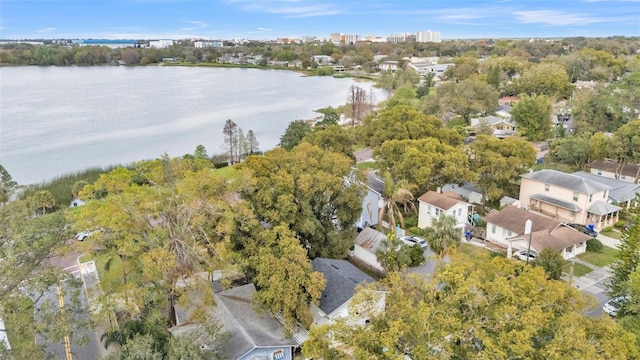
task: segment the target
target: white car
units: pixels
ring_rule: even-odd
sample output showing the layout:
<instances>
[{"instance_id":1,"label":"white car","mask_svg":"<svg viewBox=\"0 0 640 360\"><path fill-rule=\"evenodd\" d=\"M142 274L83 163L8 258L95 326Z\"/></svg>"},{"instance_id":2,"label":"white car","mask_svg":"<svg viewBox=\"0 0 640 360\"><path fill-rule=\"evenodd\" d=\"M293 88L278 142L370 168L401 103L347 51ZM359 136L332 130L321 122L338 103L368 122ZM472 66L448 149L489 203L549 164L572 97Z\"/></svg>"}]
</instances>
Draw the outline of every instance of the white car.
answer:
<instances>
[{"instance_id":1,"label":"white car","mask_svg":"<svg viewBox=\"0 0 640 360\"><path fill-rule=\"evenodd\" d=\"M91 235L91 232L87 231L83 231L79 233L74 237L79 241L82 241L87 237Z\"/></svg>"},{"instance_id":2,"label":"white car","mask_svg":"<svg viewBox=\"0 0 640 360\"><path fill-rule=\"evenodd\" d=\"M620 296L613 299L611 299L604 304L602 308L603 311L612 317L616 317L619 310L625 302L629 300L629 296Z\"/></svg>"},{"instance_id":3,"label":"white car","mask_svg":"<svg viewBox=\"0 0 640 360\"><path fill-rule=\"evenodd\" d=\"M415 246L413 245L418 244L421 248L425 248L428 246L425 240L419 237L415 236L403 236L399 239L402 241L406 244L410 246Z\"/></svg>"},{"instance_id":4,"label":"white car","mask_svg":"<svg viewBox=\"0 0 640 360\"><path fill-rule=\"evenodd\" d=\"M514 253L514 257L515 257L520 260L525 261L527 261L527 250L522 250ZM529 251L528 257L529 261L530 262L536 259L538 255L537 253L533 251Z\"/></svg>"}]
</instances>

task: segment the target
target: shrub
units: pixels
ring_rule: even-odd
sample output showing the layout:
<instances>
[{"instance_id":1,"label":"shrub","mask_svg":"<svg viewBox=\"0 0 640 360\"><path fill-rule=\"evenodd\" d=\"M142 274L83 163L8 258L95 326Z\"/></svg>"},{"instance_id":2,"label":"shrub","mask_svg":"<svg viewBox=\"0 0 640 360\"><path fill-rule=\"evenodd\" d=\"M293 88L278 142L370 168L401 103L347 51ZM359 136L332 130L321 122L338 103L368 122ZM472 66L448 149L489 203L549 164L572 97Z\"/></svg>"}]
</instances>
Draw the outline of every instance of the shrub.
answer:
<instances>
[{"instance_id":1,"label":"shrub","mask_svg":"<svg viewBox=\"0 0 640 360\"><path fill-rule=\"evenodd\" d=\"M228 162L224 161L226 162L218 162L214 163L214 167L217 169L229 166Z\"/></svg>"},{"instance_id":2,"label":"shrub","mask_svg":"<svg viewBox=\"0 0 640 360\"><path fill-rule=\"evenodd\" d=\"M558 251L554 250L550 248L545 248L540 254L533 262L533 265L542 267L545 271L549 279L558 280L562 277L562 269L565 261Z\"/></svg>"},{"instance_id":3,"label":"shrub","mask_svg":"<svg viewBox=\"0 0 640 360\"><path fill-rule=\"evenodd\" d=\"M620 229L625 225L625 221L624 220L620 220L618 221L613 225L615 229Z\"/></svg>"},{"instance_id":4,"label":"shrub","mask_svg":"<svg viewBox=\"0 0 640 360\"><path fill-rule=\"evenodd\" d=\"M424 255L424 251L420 246L416 244L411 248L410 257L411 261L410 266L412 267L421 265L425 260Z\"/></svg>"},{"instance_id":5,"label":"shrub","mask_svg":"<svg viewBox=\"0 0 640 360\"><path fill-rule=\"evenodd\" d=\"M587 251L594 252L601 252L602 250L603 245L602 244L598 239L594 238L587 240L586 245L586 247Z\"/></svg>"}]
</instances>

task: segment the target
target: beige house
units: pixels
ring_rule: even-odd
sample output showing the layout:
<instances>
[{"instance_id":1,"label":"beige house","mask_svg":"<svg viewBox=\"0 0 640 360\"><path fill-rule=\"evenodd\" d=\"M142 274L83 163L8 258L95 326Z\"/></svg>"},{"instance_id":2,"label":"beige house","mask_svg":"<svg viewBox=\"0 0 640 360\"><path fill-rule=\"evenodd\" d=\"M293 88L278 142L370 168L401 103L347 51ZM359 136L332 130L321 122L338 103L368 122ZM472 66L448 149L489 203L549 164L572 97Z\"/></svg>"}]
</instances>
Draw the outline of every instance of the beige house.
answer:
<instances>
[{"instance_id":1,"label":"beige house","mask_svg":"<svg viewBox=\"0 0 640 360\"><path fill-rule=\"evenodd\" d=\"M609 186L573 175L554 170L541 170L521 175L521 185L519 198L521 205L525 209L556 220L567 223L577 223L587 225L592 225L596 230L604 227L613 225L618 219L621 208L608 202Z\"/></svg>"},{"instance_id":2,"label":"beige house","mask_svg":"<svg viewBox=\"0 0 640 360\"><path fill-rule=\"evenodd\" d=\"M595 160L586 165L589 169L589 173L631 183L638 183L640 176L640 164L625 164L620 167L620 163L612 159L605 159L603 160Z\"/></svg>"},{"instance_id":3,"label":"beige house","mask_svg":"<svg viewBox=\"0 0 640 360\"><path fill-rule=\"evenodd\" d=\"M507 205L500 211L492 210L485 216L486 226L486 239L490 242L507 248L507 256L511 257L512 251L526 250L531 242L530 250L539 253L548 247L560 252L564 259L568 259L586 251L586 243L591 237L570 227L559 221L521 209L511 205ZM525 233L525 224L528 219L532 223L530 235Z\"/></svg>"},{"instance_id":4,"label":"beige house","mask_svg":"<svg viewBox=\"0 0 640 360\"><path fill-rule=\"evenodd\" d=\"M453 191L442 193L434 191L429 191L419 197L419 210L418 227L422 229L430 227L434 219L438 219L443 214L453 217L456 221L455 228L462 229L468 224L470 210L473 206L465 201L462 197Z\"/></svg>"}]
</instances>

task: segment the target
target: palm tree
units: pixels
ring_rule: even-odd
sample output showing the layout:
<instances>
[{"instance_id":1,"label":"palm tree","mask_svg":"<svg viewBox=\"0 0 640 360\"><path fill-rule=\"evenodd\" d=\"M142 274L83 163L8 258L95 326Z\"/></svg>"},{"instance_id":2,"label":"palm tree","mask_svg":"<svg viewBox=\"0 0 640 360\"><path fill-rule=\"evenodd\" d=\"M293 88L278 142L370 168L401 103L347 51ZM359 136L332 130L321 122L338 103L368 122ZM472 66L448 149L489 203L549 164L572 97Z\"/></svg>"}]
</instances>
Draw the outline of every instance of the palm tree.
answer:
<instances>
[{"instance_id":1,"label":"palm tree","mask_svg":"<svg viewBox=\"0 0 640 360\"><path fill-rule=\"evenodd\" d=\"M415 198L411 190L414 186L410 184L405 180L395 183L388 172L384 175L385 190L379 207L378 228L380 230L382 222L386 218L388 221L390 231L394 234L396 233L396 216L400 224L404 228L404 214L418 213L414 202Z\"/></svg>"},{"instance_id":2,"label":"palm tree","mask_svg":"<svg viewBox=\"0 0 640 360\"><path fill-rule=\"evenodd\" d=\"M461 240L460 230L455 228L456 220L454 217L442 213L439 218L433 220L431 228L426 238L430 248L439 256L443 256L449 253L451 249L457 247Z\"/></svg>"},{"instance_id":3,"label":"palm tree","mask_svg":"<svg viewBox=\"0 0 640 360\"><path fill-rule=\"evenodd\" d=\"M54 196L49 191L45 190L40 190L35 193L32 197L33 204L37 209L41 209L42 215L46 214L46 210L55 207L56 203Z\"/></svg>"}]
</instances>

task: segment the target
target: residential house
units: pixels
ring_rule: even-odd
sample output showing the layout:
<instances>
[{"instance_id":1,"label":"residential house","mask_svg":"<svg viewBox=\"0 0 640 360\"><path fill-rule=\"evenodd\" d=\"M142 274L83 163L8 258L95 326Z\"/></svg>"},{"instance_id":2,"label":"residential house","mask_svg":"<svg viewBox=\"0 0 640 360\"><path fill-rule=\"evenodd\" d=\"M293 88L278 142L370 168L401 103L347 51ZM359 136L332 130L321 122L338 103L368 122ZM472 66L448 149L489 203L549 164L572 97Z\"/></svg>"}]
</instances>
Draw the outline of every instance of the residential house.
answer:
<instances>
[{"instance_id":1,"label":"residential house","mask_svg":"<svg viewBox=\"0 0 640 360\"><path fill-rule=\"evenodd\" d=\"M529 249L538 253L547 248L551 248L559 252L566 260L586 251L586 242L591 237L556 220L507 204L502 210L492 210L483 218L486 222L486 240L506 248L508 257L510 257L513 251ZM525 234L526 220L530 220L532 225L530 234Z\"/></svg>"},{"instance_id":2,"label":"residential house","mask_svg":"<svg viewBox=\"0 0 640 360\"><path fill-rule=\"evenodd\" d=\"M373 270L382 273L386 272L384 268L378 260L376 253L379 250L384 250L384 243L387 239L386 235L374 229L366 227L359 232L354 241L354 249L351 255L355 260L372 269Z\"/></svg>"},{"instance_id":3,"label":"residential house","mask_svg":"<svg viewBox=\"0 0 640 360\"><path fill-rule=\"evenodd\" d=\"M505 96L507 97L502 97L498 99L498 102L499 106L510 105L514 105L518 103L519 101L519 97L517 96Z\"/></svg>"},{"instance_id":4,"label":"residential house","mask_svg":"<svg viewBox=\"0 0 640 360\"><path fill-rule=\"evenodd\" d=\"M226 358L234 360L253 360L257 359L272 360L290 360L294 358L294 351L301 343L302 338L297 339L286 337L283 325L267 312L256 313L252 298L256 291L254 284L248 284L243 286L236 287L214 294L216 304L212 314L222 326L222 330L230 335L226 345ZM180 311L177 307L176 311L177 325L169 330L175 336L179 336L193 330L196 325L188 323L185 311Z\"/></svg>"},{"instance_id":5,"label":"residential house","mask_svg":"<svg viewBox=\"0 0 640 360\"><path fill-rule=\"evenodd\" d=\"M516 135L517 130L517 126L510 118L506 118L495 116L490 115L485 117L477 118L472 118L470 121L470 125L473 127L479 127L483 125L489 126L492 130L494 136L501 139L507 137Z\"/></svg>"},{"instance_id":6,"label":"residential house","mask_svg":"<svg viewBox=\"0 0 640 360\"><path fill-rule=\"evenodd\" d=\"M434 191L429 191L419 197L419 210L418 227L422 229L431 226L434 219L438 219L443 214L453 217L456 221L455 228L460 229L464 228L469 223L468 218L472 205L466 202L461 196L454 192L450 192L442 193Z\"/></svg>"},{"instance_id":7,"label":"residential house","mask_svg":"<svg viewBox=\"0 0 640 360\"><path fill-rule=\"evenodd\" d=\"M359 317L360 314L350 314L349 307L351 300L355 293L358 286L367 283L372 284L375 280L357 268L352 264L345 260L341 260L321 258L317 258L312 261L313 270L322 273L327 282L321 296L319 306L311 304L311 309L314 319L314 325L323 325L332 322L338 318L349 318L353 324L357 324L364 325L368 319ZM381 292L380 296L378 308L381 312L384 308L384 296Z\"/></svg>"},{"instance_id":8,"label":"residential house","mask_svg":"<svg viewBox=\"0 0 640 360\"><path fill-rule=\"evenodd\" d=\"M396 72L398 69L399 62L397 61L393 61L389 60L391 61L384 61L379 64L379 67L380 71L387 71Z\"/></svg>"},{"instance_id":9,"label":"residential house","mask_svg":"<svg viewBox=\"0 0 640 360\"><path fill-rule=\"evenodd\" d=\"M461 196L464 200L471 204L482 204L483 190L476 185L469 182L465 182L461 185L455 184L453 183L444 185L441 190L441 193L454 192Z\"/></svg>"},{"instance_id":10,"label":"residential house","mask_svg":"<svg viewBox=\"0 0 640 360\"><path fill-rule=\"evenodd\" d=\"M318 65L323 66L329 65L331 64L333 60L331 56L327 55L314 55L312 59L313 59L314 63L315 61Z\"/></svg>"},{"instance_id":11,"label":"residential house","mask_svg":"<svg viewBox=\"0 0 640 360\"><path fill-rule=\"evenodd\" d=\"M607 201L610 187L579 176L558 171L546 169L521 175L521 183L519 200L524 208L542 215L567 223L578 223L586 225L593 225L596 230L612 225L618 220L620 207L611 204Z\"/></svg>"},{"instance_id":12,"label":"residential house","mask_svg":"<svg viewBox=\"0 0 640 360\"><path fill-rule=\"evenodd\" d=\"M434 79L441 79L444 74L449 67L454 66L452 63L448 64L429 64L413 63L409 63L409 66L413 68L420 76L426 76L430 73L434 75Z\"/></svg>"},{"instance_id":13,"label":"residential house","mask_svg":"<svg viewBox=\"0 0 640 360\"><path fill-rule=\"evenodd\" d=\"M637 184L640 178L640 164L624 164L623 166L616 160L605 158L607 159L593 161L586 165L590 173L609 178L616 179L627 182Z\"/></svg>"},{"instance_id":14,"label":"residential house","mask_svg":"<svg viewBox=\"0 0 640 360\"><path fill-rule=\"evenodd\" d=\"M2 318L0 316L0 330L1 328L0 335L0 348L3 347L8 350L11 350L11 348L7 334L7 328L6 328Z\"/></svg>"},{"instance_id":15,"label":"residential house","mask_svg":"<svg viewBox=\"0 0 640 360\"><path fill-rule=\"evenodd\" d=\"M359 225L362 229L369 226L377 225L379 220L379 212L385 188L385 184L382 178L381 178L373 171L369 171L367 175L367 183L368 191L363 201L361 215Z\"/></svg>"},{"instance_id":16,"label":"residential house","mask_svg":"<svg viewBox=\"0 0 640 360\"><path fill-rule=\"evenodd\" d=\"M572 174L610 187L608 195L608 202L623 207L634 207L639 205L638 196L640 193L640 184L636 184L608 177L601 176L591 173L579 171Z\"/></svg>"}]
</instances>

